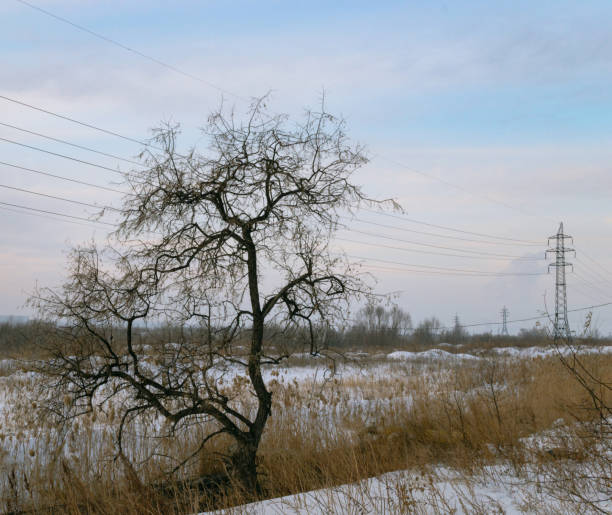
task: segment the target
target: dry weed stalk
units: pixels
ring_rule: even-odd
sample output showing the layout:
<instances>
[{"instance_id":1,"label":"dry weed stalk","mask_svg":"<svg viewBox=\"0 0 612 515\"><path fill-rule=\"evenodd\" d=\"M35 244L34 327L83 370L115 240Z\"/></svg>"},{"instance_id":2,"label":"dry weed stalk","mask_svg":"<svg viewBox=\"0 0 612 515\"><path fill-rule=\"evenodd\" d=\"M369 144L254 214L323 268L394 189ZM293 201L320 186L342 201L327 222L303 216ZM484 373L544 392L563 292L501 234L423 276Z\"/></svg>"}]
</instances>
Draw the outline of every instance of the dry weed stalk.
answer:
<instances>
[{"instance_id":1,"label":"dry weed stalk","mask_svg":"<svg viewBox=\"0 0 612 515\"><path fill-rule=\"evenodd\" d=\"M578 383L567 380L567 370L555 358L502 361L493 365L486 359L449 363L424 363L418 366L374 360L361 368L349 367L328 381L294 380L280 371L269 376L269 388L274 394L272 416L260 448L260 480L264 497L274 497L357 482L395 470L427 470L436 464L449 466L468 481L500 461L509 464L515 476L526 482L535 469L543 485L547 484L546 473L563 470L578 492L585 492L579 464L590 464L598 446L586 446L579 429L591 426L575 426L575 436L568 429L574 410L591 399ZM64 442L69 458L55 461L46 459L51 442L35 444L35 455L16 468L12 481L19 493L18 500L4 484L3 492L4 504L20 502L19 507L54 505L60 500L71 514L86 507L93 513L110 513L119 509L127 513L177 512L240 504L249 499L239 490L218 491L212 496L210 486L178 482L174 490L159 486L156 466L170 456L177 459L194 453L203 434L200 426L184 426L180 445L174 439L158 439L142 425L133 428L125 444L131 457L144 459L155 449L158 457L145 462L138 475L148 490L144 496L138 484L129 481L122 466L106 457L112 454L112 433L94 431L111 423L110 413L99 412L95 421L73 427ZM363 500L389 512L412 513L427 503L444 513L444 495L430 484L424 498L415 489L420 483L416 479L414 483L396 482L394 489L404 508L388 505L374 492L355 493L355 510ZM216 474L224 469L220 458L231 441L220 439L198 455L198 462L185 469L185 478ZM609 372L612 368L612 356L582 356L585 365ZM460 497L467 510L485 511L485 505L464 488ZM564 437L530 440L531 436L550 430ZM598 416L580 411L582 424L598 422ZM25 457L33 442L25 438L21 449ZM17 373L14 382L26 385ZM242 399L245 409L251 401L246 397ZM574 470L566 465L576 462Z\"/></svg>"}]
</instances>

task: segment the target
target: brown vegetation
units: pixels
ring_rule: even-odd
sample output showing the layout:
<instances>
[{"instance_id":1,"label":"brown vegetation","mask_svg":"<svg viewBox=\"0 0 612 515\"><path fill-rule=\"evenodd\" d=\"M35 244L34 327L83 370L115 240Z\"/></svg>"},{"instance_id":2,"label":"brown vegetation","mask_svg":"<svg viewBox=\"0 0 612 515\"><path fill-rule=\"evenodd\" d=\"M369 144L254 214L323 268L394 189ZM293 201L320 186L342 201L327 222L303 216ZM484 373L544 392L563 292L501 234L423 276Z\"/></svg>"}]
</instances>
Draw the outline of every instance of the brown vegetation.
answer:
<instances>
[{"instance_id":1,"label":"brown vegetation","mask_svg":"<svg viewBox=\"0 0 612 515\"><path fill-rule=\"evenodd\" d=\"M519 472L526 466L536 467L544 477L551 466L561 469L568 458L576 462L594 463L600 453L589 424L599 420L587 390L571 376L557 358L544 359L467 361L462 363L387 364L381 376L381 363L364 363L361 371L321 382L285 380L280 373L269 383L274 395L273 412L260 446L260 479L263 497L272 497L357 481L393 470L412 469L425 471L433 465L444 464L462 472L466 477L501 459ZM89 451L95 446L91 422L73 428L69 437L79 449L73 459L61 459L53 465L39 459L53 446L41 442L30 459L38 465L25 469L6 470L4 494L6 508L44 510L44 505L59 506L67 513L117 513L182 513L242 503L253 498L238 488L213 482L224 469L218 457L232 441L220 439L199 455L197 460L177 484L160 483L154 462L148 461L135 477L130 476L120 462L107 462L102 452L98 461L86 459L99 453ZM594 355L580 358L598 380L612 382L612 356ZM186 454L198 444L198 428L185 431L180 447L171 441L164 442L169 453ZM534 446L529 436L558 429L563 431L542 445ZM564 487L575 484L576 477L568 476ZM209 478L207 483L186 481L190 478ZM133 451L137 453L138 439L132 439ZM605 393L605 403L612 399Z\"/></svg>"}]
</instances>

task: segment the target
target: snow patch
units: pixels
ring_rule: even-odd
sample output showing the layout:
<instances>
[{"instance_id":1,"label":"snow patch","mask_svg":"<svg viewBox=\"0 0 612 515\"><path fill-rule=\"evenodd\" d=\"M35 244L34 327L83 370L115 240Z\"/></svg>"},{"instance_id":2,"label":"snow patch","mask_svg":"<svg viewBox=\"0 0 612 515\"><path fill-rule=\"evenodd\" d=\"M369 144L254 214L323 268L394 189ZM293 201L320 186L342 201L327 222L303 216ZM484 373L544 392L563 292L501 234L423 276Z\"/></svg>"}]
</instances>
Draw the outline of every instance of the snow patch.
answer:
<instances>
[{"instance_id":1,"label":"snow patch","mask_svg":"<svg viewBox=\"0 0 612 515\"><path fill-rule=\"evenodd\" d=\"M439 349L431 349L429 350L420 352L398 351L393 352L387 355L387 359L400 360L447 360L451 361L456 360L479 360L479 357L469 354L455 354Z\"/></svg>"}]
</instances>

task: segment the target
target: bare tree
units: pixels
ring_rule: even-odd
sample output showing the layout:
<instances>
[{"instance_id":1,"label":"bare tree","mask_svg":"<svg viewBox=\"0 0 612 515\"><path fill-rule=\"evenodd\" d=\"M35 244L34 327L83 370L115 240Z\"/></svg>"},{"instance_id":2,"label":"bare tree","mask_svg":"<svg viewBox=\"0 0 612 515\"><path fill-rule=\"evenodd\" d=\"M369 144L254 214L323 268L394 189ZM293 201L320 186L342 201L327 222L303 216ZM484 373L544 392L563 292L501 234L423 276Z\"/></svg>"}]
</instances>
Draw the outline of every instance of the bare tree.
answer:
<instances>
[{"instance_id":1,"label":"bare tree","mask_svg":"<svg viewBox=\"0 0 612 515\"><path fill-rule=\"evenodd\" d=\"M90 410L93 402L111 402L112 396L124 391L122 419L118 437L120 456L123 424L148 411L169 421L173 430L186 424L212 423L198 450L219 434L229 435L234 442L226 461L230 476L251 492L257 488L256 454L272 407L272 397L262 373L262 365L279 363L286 355L282 347L264 342L264 329L268 324L309 335L305 343L312 354L319 350L324 328L338 324L352 298L370 294L367 285L345 257L331 252L328 244L338 226L338 214L369 201L350 180L351 174L366 162L362 148L349 144L342 121L325 112L307 112L301 124L291 124L287 116L269 115L263 99L254 102L244 123L222 109L210 116L204 132L211 144L206 156L193 149L177 152L179 130L167 125L156 132L153 143L141 154L147 170L130 173L126 181L131 193L125 197L117 237L126 250L114 253L107 269L100 261L104 253L90 247L74 250L69 279L61 291L46 289L36 292L31 301L46 318L60 320L66 336L45 371L55 379L55 387L72 395L71 416ZM163 361L153 366L134 334L139 322L162 318L185 327L198 327L197 338L187 333L163 349ZM241 391L226 388L222 377L244 377ZM246 391L256 400L252 410L239 401ZM65 414L66 408L58 403L55 410Z\"/></svg>"},{"instance_id":2,"label":"bare tree","mask_svg":"<svg viewBox=\"0 0 612 515\"><path fill-rule=\"evenodd\" d=\"M415 329L413 335L414 340L418 343L428 345L435 343L439 336L441 325L440 321L435 317L423 319Z\"/></svg>"},{"instance_id":3,"label":"bare tree","mask_svg":"<svg viewBox=\"0 0 612 515\"><path fill-rule=\"evenodd\" d=\"M371 301L361 308L357 314L358 322L353 328L353 332L361 332L363 337L367 336L374 339L374 343L387 344L392 343L399 339L407 336L412 329L412 322L410 314L395 304L392 304L388 307L381 303L380 298L375 301Z\"/></svg>"},{"instance_id":4,"label":"bare tree","mask_svg":"<svg viewBox=\"0 0 612 515\"><path fill-rule=\"evenodd\" d=\"M409 313L403 310L396 305L394 305L390 310L390 328L393 335L398 336L405 337L411 332L412 328L412 321L411 317Z\"/></svg>"}]
</instances>

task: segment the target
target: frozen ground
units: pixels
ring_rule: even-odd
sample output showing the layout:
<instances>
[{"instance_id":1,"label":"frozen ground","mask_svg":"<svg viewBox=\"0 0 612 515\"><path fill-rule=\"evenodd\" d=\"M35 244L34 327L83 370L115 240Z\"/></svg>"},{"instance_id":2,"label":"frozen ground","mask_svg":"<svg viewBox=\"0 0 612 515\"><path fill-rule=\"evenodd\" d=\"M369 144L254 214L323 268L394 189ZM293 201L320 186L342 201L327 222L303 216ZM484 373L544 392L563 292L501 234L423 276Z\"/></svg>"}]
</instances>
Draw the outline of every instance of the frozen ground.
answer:
<instances>
[{"instance_id":1,"label":"frozen ground","mask_svg":"<svg viewBox=\"0 0 612 515\"><path fill-rule=\"evenodd\" d=\"M567 513L554 497L534 487L534 475L526 471L519 472L503 465L497 465L476 476L466 478L449 469L435 468L423 473L412 471L395 472L360 482L261 502L237 508L232 513L274 514L289 513L303 514L426 513ZM435 389L437 380L456 366L475 367L486 360L512 360L545 358L556 355L557 349L541 347L516 348L510 347L454 353L434 348L423 352L398 351L385 354L353 353L345 363L339 361L334 376L326 359L298 356L299 366L285 366L266 368L264 376L267 382L277 381L286 385L290 383L312 391L312 399L307 405L290 406L306 424L310 410L318 413L317 424L330 432L342 430L341 420L352 417L365 426L374 421L381 407L397 405L409 406L412 401L410 392L406 391L391 398L376 398L357 388L341 393L318 389L336 378L370 377L388 380L398 376L418 375ZM53 430L39 425L32 394L39 379L34 373L22 371L19 363L9 360L1 360L0 369L0 468L8 469L18 464L33 468L45 464L48 458L42 454L54 436ZM95 433L86 458L91 464L105 456L101 441L110 442L113 425L106 419L101 419L79 429L85 434ZM66 440L64 455L75 460L86 459L77 441ZM577 348L578 353L612 354L612 346ZM223 371L223 377L228 380L239 373L239 368L230 368ZM606 511L612 513L612 504L600 505ZM531 440L542 443L542 438L535 436ZM317 400L322 391L326 399ZM143 443L142 454L149 451ZM152 421L154 427L160 421Z\"/></svg>"},{"instance_id":2,"label":"frozen ground","mask_svg":"<svg viewBox=\"0 0 612 515\"><path fill-rule=\"evenodd\" d=\"M391 353L387 355L387 359L400 360L405 360L409 361L414 360L446 360L450 361L465 360L476 360L480 358L472 354L460 353L452 353L439 349L430 349L430 350L419 352L397 351Z\"/></svg>"},{"instance_id":3,"label":"frozen ground","mask_svg":"<svg viewBox=\"0 0 612 515\"><path fill-rule=\"evenodd\" d=\"M440 467L424 472L401 471L390 473L356 483L257 502L225 510L203 513L199 515L232 515L237 514L260 515L328 515L332 513L342 515L373 514L451 514L455 515L488 514L505 514L509 515L530 513L557 514L590 512L576 504L560 501L556 496L541 489L527 471L519 475L509 466L498 465L488 467L476 476L466 477L449 469ZM612 513L612 503L605 501L598 506L602 513Z\"/></svg>"}]
</instances>

